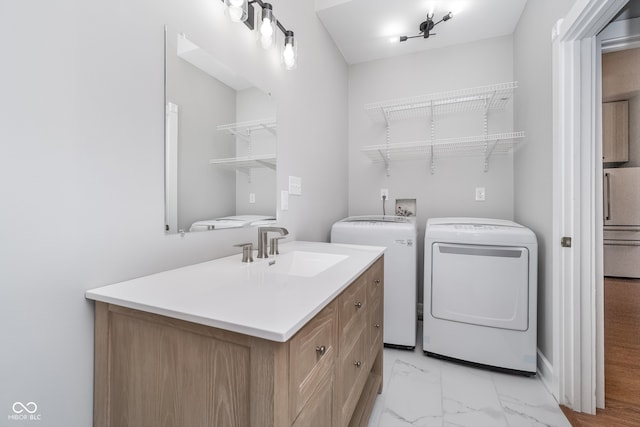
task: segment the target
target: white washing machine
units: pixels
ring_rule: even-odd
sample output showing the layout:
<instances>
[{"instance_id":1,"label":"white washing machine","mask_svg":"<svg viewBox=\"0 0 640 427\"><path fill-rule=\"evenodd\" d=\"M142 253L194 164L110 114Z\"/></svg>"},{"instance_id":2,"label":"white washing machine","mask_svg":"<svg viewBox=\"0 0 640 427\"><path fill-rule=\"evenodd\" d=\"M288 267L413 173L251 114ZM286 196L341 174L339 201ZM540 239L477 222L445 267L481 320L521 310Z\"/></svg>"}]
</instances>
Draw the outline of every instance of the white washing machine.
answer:
<instances>
[{"instance_id":1,"label":"white washing machine","mask_svg":"<svg viewBox=\"0 0 640 427\"><path fill-rule=\"evenodd\" d=\"M427 355L444 357L531 375L536 373L537 321L537 242L533 231L512 221L480 218L434 218L427 221L425 239L423 349Z\"/></svg>"},{"instance_id":2,"label":"white washing machine","mask_svg":"<svg viewBox=\"0 0 640 427\"><path fill-rule=\"evenodd\" d=\"M416 342L417 312L416 308L417 281L417 227L414 218L392 216L359 216L346 218L334 224L331 231L331 242L366 245L383 246L387 248L384 255L384 327L383 342L388 346L411 349L415 348Z\"/></svg>"}]
</instances>

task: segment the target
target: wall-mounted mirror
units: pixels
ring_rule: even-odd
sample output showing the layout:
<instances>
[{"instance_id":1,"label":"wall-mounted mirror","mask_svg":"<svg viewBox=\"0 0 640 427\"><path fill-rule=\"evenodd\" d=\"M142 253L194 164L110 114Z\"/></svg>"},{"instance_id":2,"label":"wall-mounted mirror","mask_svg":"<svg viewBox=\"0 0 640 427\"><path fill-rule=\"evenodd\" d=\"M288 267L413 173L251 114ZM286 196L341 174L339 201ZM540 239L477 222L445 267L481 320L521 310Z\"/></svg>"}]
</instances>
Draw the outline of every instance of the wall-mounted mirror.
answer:
<instances>
[{"instance_id":1,"label":"wall-mounted mirror","mask_svg":"<svg viewBox=\"0 0 640 427\"><path fill-rule=\"evenodd\" d=\"M276 213L276 106L271 96L256 87L213 56L185 34L165 27L165 232L172 233L256 226L274 222Z\"/></svg>"}]
</instances>

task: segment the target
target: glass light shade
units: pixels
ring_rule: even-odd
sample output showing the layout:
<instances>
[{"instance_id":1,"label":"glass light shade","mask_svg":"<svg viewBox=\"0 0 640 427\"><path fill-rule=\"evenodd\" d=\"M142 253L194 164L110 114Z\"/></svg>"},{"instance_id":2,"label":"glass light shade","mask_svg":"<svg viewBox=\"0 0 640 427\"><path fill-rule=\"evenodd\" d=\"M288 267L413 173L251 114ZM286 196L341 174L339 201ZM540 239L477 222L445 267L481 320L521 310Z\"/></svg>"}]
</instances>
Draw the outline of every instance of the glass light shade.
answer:
<instances>
[{"instance_id":1,"label":"glass light shade","mask_svg":"<svg viewBox=\"0 0 640 427\"><path fill-rule=\"evenodd\" d=\"M225 0L226 9L226 13L229 18L232 22L243 22L247 20L248 14L248 0Z\"/></svg>"},{"instance_id":2,"label":"glass light shade","mask_svg":"<svg viewBox=\"0 0 640 427\"><path fill-rule=\"evenodd\" d=\"M259 26L257 33L260 44L264 49L268 49L272 47L276 43L274 43L276 31L276 19L273 14L273 12L270 3L265 3L262 11Z\"/></svg>"},{"instance_id":3,"label":"glass light shade","mask_svg":"<svg viewBox=\"0 0 640 427\"><path fill-rule=\"evenodd\" d=\"M294 38L294 33L291 31L286 31L285 35L285 39L282 51L282 58L284 66L287 70L291 70L295 68L297 64L297 45Z\"/></svg>"}]
</instances>

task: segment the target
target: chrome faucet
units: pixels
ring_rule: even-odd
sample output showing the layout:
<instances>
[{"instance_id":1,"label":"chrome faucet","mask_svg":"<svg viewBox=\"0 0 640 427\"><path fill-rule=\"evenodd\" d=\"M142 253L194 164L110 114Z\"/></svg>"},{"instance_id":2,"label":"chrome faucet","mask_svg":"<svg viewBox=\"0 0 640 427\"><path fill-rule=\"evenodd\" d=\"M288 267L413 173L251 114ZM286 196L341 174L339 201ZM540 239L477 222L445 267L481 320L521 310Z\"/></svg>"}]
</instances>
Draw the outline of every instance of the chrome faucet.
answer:
<instances>
[{"instance_id":1,"label":"chrome faucet","mask_svg":"<svg viewBox=\"0 0 640 427\"><path fill-rule=\"evenodd\" d=\"M283 236L288 235L288 230L283 227L258 227L258 251L257 258L268 258L267 247L267 243L268 241L267 236L269 232L276 232Z\"/></svg>"}]
</instances>

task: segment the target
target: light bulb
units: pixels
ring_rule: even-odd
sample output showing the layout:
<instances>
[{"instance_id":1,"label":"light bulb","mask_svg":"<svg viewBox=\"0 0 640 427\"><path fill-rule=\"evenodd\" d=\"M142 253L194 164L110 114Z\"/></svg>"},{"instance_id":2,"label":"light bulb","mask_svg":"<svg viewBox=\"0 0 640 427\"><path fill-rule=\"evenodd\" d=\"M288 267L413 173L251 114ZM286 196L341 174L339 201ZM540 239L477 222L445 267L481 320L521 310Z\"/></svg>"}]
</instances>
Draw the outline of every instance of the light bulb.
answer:
<instances>
[{"instance_id":1,"label":"light bulb","mask_svg":"<svg viewBox=\"0 0 640 427\"><path fill-rule=\"evenodd\" d=\"M264 37L271 37L273 34L273 28L272 21L268 18L264 18L262 21L260 29L261 35Z\"/></svg>"},{"instance_id":2,"label":"light bulb","mask_svg":"<svg viewBox=\"0 0 640 427\"><path fill-rule=\"evenodd\" d=\"M273 41L274 39L273 37L261 36L260 39L261 48L268 49L273 45Z\"/></svg>"},{"instance_id":3,"label":"light bulb","mask_svg":"<svg viewBox=\"0 0 640 427\"><path fill-rule=\"evenodd\" d=\"M230 20L230 21L235 22L242 22L246 20L248 16L248 10L247 12L248 5L247 0L225 0L226 10L225 12Z\"/></svg>"},{"instance_id":4,"label":"light bulb","mask_svg":"<svg viewBox=\"0 0 640 427\"><path fill-rule=\"evenodd\" d=\"M295 65L295 53L292 45L291 44L287 44L284 49L283 52L283 58L285 66L288 69L292 69Z\"/></svg>"},{"instance_id":5,"label":"light bulb","mask_svg":"<svg viewBox=\"0 0 640 427\"><path fill-rule=\"evenodd\" d=\"M285 31L285 37L284 44L282 52L282 58L284 65L287 70L291 70L296 67L297 57L297 46L294 37L294 33L291 31Z\"/></svg>"},{"instance_id":6,"label":"light bulb","mask_svg":"<svg viewBox=\"0 0 640 427\"><path fill-rule=\"evenodd\" d=\"M260 44L262 48L266 49L270 49L275 43L275 28L276 20L273 14L272 6L268 3L264 3L263 7L258 31L257 32L257 36Z\"/></svg>"},{"instance_id":7,"label":"light bulb","mask_svg":"<svg viewBox=\"0 0 640 427\"><path fill-rule=\"evenodd\" d=\"M240 22L242 21L243 11L242 7L231 6L228 8L229 18L232 22Z\"/></svg>"}]
</instances>

